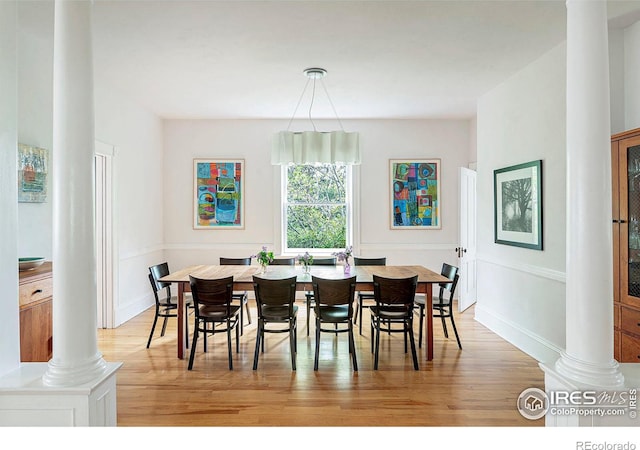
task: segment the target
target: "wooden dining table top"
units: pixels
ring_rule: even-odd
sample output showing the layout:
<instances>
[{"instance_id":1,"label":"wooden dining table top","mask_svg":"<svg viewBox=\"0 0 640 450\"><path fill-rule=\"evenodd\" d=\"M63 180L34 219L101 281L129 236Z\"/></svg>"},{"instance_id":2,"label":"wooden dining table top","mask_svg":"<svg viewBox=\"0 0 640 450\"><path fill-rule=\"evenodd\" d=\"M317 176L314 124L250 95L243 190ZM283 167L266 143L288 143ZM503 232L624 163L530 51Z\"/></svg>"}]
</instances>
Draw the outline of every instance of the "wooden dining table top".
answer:
<instances>
[{"instance_id":1,"label":"wooden dining table top","mask_svg":"<svg viewBox=\"0 0 640 450\"><path fill-rule=\"evenodd\" d=\"M296 290L301 291L313 291L312 276L331 279L342 279L356 276L356 285L358 290L367 291L373 291L373 275L389 278L406 278L418 275L416 292L425 294L427 311L432 308L432 285L436 283L450 283L449 279L438 273L419 265L356 266L351 266L349 274L344 274L344 265L328 266L321 265L311 266L309 272L305 272L303 266L292 266L274 265L267 268L266 272L262 273L262 268L257 265L193 265L173 272L161 278L160 281L174 283L178 285L178 304L177 355L179 359L184 359L185 340L184 292L190 291L190 276L207 279L217 279L233 276L234 290L253 290L253 276L256 275L262 278L273 279L296 277ZM433 360L433 337L432 314L425 314L424 319L426 336L427 360Z\"/></svg>"},{"instance_id":2,"label":"wooden dining table top","mask_svg":"<svg viewBox=\"0 0 640 450\"><path fill-rule=\"evenodd\" d=\"M418 285L450 282L450 280L438 273L419 265L356 266L351 266L349 274L344 274L344 266L340 265L334 266L311 266L309 272L305 272L303 266L284 266L278 265L268 266L266 273L261 273L261 267L257 265L194 265L175 271L161 278L160 281L176 283L188 283L190 276L207 279L216 279L233 276L235 288L252 288L254 275L268 279L276 279L296 276L299 289L307 290L311 289L311 275L322 278L335 279L342 279L356 276L356 282L361 288L373 283L373 275L389 278L405 278L418 275Z\"/></svg>"}]
</instances>

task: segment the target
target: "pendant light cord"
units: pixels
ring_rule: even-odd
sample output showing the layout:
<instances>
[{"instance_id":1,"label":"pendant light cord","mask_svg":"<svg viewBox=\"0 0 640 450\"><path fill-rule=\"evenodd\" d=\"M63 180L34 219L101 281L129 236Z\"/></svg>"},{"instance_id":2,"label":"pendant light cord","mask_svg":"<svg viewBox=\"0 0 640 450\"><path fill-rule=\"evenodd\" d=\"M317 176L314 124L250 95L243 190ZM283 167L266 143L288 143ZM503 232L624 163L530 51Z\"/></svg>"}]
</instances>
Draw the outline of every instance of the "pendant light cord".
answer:
<instances>
[{"instance_id":1,"label":"pendant light cord","mask_svg":"<svg viewBox=\"0 0 640 450\"><path fill-rule=\"evenodd\" d=\"M308 111L308 116L311 123L313 127L313 131L317 132L315 124L312 118L312 109L314 102L315 98L316 84L316 77L309 77L295 108L292 116L288 124L286 131L289 131L292 123L294 119L305 93L308 87L310 81L313 79L312 94L310 105ZM335 107L332 101L322 77L320 77L321 83L324 91L328 99L330 105L339 124L342 131L344 131L343 125L338 115Z\"/></svg>"},{"instance_id":2,"label":"pendant light cord","mask_svg":"<svg viewBox=\"0 0 640 450\"><path fill-rule=\"evenodd\" d=\"M326 94L333 111L342 131L344 131L344 128L333 103L326 87L323 80L321 78L321 83Z\"/></svg>"},{"instance_id":3,"label":"pendant light cord","mask_svg":"<svg viewBox=\"0 0 640 450\"><path fill-rule=\"evenodd\" d=\"M292 116L288 124L286 131L289 131L293 120L294 120L297 111L303 98L309 83L312 79L308 78L304 88L295 108Z\"/></svg>"}]
</instances>

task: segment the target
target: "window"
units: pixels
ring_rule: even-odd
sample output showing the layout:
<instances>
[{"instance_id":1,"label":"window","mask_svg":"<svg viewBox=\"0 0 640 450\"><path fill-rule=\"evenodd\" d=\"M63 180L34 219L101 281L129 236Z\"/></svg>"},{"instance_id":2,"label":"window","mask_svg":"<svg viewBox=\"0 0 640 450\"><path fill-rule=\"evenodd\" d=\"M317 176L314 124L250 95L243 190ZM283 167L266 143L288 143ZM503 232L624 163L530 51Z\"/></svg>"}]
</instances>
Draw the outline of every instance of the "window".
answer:
<instances>
[{"instance_id":1,"label":"window","mask_svg":"<svg viewBox=\"0 0 640 450\"><path fill-rule=\"evenodd\" d=\"M295 253L305 250L325 253L342 249L351 244L351 166L335 164L303 164L283 166L282 178L284 183L283 208L283 252Z\"/></svg>"}]
</instances>

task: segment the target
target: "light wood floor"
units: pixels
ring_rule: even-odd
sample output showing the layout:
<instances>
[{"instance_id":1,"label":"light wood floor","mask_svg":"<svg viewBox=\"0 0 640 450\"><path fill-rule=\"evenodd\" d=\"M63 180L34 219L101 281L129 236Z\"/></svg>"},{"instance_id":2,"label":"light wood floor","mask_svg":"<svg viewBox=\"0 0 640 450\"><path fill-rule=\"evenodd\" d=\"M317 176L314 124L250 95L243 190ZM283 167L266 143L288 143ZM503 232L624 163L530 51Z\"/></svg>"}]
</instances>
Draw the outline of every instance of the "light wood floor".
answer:
<instances>
[{"instance_id":1,"label":"light wood floor","mask_svg":"<svg viewBox=\"0 0 640 450\"><path fill-rule=\"evenodd\" d=\"M313 372L313 358L315 341L312 320L310 337L306 335L305 307L301 305L299 315L297 371L291 371L287 334L268 334L258 370L252 370L255 341L255 310L251 311L254 324L246 325L238 354L234 353L234 371L228 371L226 336L219 334L209 341L208 353L204 354L199 340L193 371L187 371L188 360L176 359L176 320L170 319L165 337L160 337L159 325L149 350L146 345L153 317L152 308L114 330L98 330L98 346L106 361L124 363L117 376L117 416L119 426L538 426L544 426L544 420L531 421L523 418L516 409L516 399L524 389L531 387L544 388L543 374L534 360L475 321L473 307L456 318L464 350L458 350L454 337L445 340L439 320L434 322L434 361L426 362L424 348L419 353L420 371L413 371L410 354L404 354L402 334L382 335L379 370L373 371L373 356L370 350L369 313L365 310L362 336L356 335L359 372L352 372L345 333L337 336L322 333L319 371Z\"/></svg>"}]
</instances>

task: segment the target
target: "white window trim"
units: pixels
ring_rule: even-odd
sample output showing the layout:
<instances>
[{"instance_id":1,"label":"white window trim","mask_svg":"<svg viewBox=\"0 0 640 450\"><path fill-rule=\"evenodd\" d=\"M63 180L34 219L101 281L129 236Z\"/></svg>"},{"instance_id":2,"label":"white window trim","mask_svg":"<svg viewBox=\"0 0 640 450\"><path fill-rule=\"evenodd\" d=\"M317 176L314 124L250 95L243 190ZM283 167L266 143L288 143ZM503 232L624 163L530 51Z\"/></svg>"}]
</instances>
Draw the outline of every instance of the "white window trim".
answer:
<instances>
[{"instance_id":1,"label":"white window trim","mask_svg":"<svg viewBox=\"0 0 640 450\"><path fill-rule=\"evenodd\" d=\"M285 209L286 189L285 182L287 178L286 172L288 165L282 165L280 166L274 166L274 189L275 193L274 198L278 198L279 204L278 213L274 219L274 230L277 230L276 235L274 240L275 248L279 250L278 253L284 256L295 256L299 253L307 250L315 256L329 256L335 250L329 249L322 251L315 249L298 249L286 251L285 224L286 213ZM355 253L359 251L359 178L360 173L359 165L351 165L347 173L347 187L346 191L347 201L347 245L352 245Z\"/></svg>"}]
</instances>

